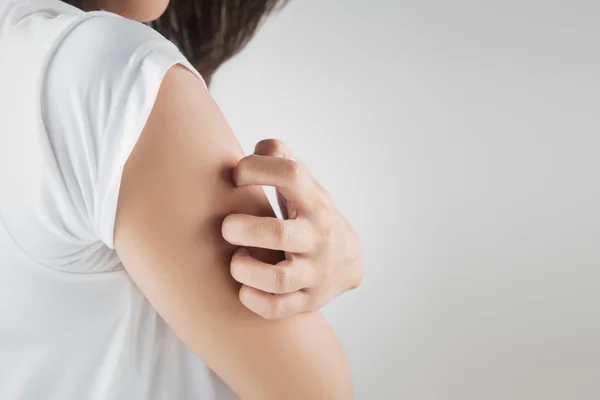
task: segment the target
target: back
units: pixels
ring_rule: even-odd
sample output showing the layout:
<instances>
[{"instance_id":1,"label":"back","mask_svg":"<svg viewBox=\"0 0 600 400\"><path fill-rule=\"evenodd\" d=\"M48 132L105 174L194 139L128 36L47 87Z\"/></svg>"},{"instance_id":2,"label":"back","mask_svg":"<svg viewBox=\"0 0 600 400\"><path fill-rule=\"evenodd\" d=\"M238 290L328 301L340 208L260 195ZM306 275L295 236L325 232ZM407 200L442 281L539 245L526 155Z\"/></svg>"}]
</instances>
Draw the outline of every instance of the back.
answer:
<instances>
[{"instance_id":1,"label":"back","mask_svg":"<svg viewBox=\"0 0 600 400\"><path fill-rule=\"evenodd\" d=\"M124 163L143 127L165 72L177 62L191 67L172 44L145 26L107 13L84 13L57 0L0 0L0 237L0 398L13 400L54 399L213 399L211 376L204 364L184 346L157 314L123 269L114 249L112 237L120 174Z\"/></svg>"}]
</instances>

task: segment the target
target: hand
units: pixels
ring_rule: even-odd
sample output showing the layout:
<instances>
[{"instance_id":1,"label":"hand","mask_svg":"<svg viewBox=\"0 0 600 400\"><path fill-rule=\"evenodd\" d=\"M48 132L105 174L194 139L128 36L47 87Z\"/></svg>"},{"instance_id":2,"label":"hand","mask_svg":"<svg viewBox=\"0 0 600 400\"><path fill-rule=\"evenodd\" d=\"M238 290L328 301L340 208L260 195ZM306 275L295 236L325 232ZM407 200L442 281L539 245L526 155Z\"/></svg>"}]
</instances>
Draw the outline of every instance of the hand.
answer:
<instances>
[{"instance_id":1,"label":"hand","mask_svg":"<svg viewBox=\"0 0 600 400\"><path fill-rule=\"evenodd\" d=\"M235 214L227 216L223 224L223 237L230 243L242 247L234 253L231 263L231 273L235 280L242 284L239 295L242 303L250 310L268 319L284 318L298 313L317 310L345 291L355 288L360 284L362 273L362 261L359 241L349 223L335 207L326 191L315 180L304 165L293 158L290 151L283 143L273 140L265 140L256 145L255 153L239 161L234 176L235 184L239 187L253 185L277 187L278 198L284 219ZM252 257L244 246L284 251L287 259L275 265L264 263Z\"/></svg>"}]
</instances>

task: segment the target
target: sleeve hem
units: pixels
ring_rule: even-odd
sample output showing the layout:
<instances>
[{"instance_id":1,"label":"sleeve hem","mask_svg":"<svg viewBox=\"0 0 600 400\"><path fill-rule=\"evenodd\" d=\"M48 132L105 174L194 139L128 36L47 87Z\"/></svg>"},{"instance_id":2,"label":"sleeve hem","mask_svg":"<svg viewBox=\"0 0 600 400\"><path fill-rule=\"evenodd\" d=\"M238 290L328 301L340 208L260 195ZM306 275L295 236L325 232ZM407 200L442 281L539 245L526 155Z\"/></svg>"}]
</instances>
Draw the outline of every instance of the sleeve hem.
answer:
<instances>
[{"instance_id":1,"label":"sleeve hem","mask_svg":"<svg viewBox=\"0 0 600 400\"><path fill-rule=\"evenodd\" d=\"M106 126L107 130L103 136L116 138L107 142L113 144L112 148L103 150L106 162L113 164L101 166L103 171L108 171L108 175L103 177L100 175L97 189L98 197L94 223L100 239L109 249L114 249L114 231L118 200L123 172L126 163L137 143L146 125L152 111L165 75L174 65L181 65L197 76L206 88L204 81L198 72L185 58L173 44L162 42L160 46L156 48L156 42L152 41L150 50L139 49L138 56L133 57L131 66L124 76ZM107 150L113 154L106 154Z\"/></svg>"}]
</instances>

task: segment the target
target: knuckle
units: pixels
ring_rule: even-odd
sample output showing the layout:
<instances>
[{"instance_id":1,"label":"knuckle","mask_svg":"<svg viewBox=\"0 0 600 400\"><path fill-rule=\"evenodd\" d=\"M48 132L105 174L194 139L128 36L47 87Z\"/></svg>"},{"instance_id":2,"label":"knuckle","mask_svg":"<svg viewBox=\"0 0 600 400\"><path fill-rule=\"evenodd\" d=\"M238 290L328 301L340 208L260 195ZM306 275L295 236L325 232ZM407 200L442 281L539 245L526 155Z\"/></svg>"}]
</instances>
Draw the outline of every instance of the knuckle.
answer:
<instances>
[{"instance_id":1,"label":"knuckle","mask_svg":"<svg viewBox=\"0 0 600 400\"><path fill-rule=\"evenodd\" d=\"M252 233L256 236L254 237L258 239L262 238L265 233L266 230L264 225L260 223L255 223L254 228L252 231Z\"/></svg>"},{"instance_id":2,"label":"knuckle","mask_svg":"<svg viewBox=\"0 0 600 400\"><path fill-rule=\"evenodd\" d=\"M314 227L309 225L303 230L304 234L303 236L303 240L307 247L306 252L312 252L316 251L321 243L320 235L318 231Z\"/></svg>"},{"instance_id":3,"label":"knuckle","mask_svg":"<svg viewBox=\"0 0 600 400\"><path fill-rule=\"evenodd\" d=\"M284 267L280 267L274 270L275 284L275 289L277 293L285 293L291 285L291 277L289 271Z\"/></svg>"},{"instance_id":4,"label":"knuckle","mask_svg":"<svg viewBox=\"0 0 600 400\"><path fill-rule=\"evenodd\" d=\"M285 179L290 182L296 182L299 180L301 171L299 164L295 161L290 159L285 159L283 165L282 174Z\"/></svg>"},{"instance_id":5,"label":"knuckle","mask_svg":"<svg viewBox=\"0 0 600 400\"><path fill-rule=\"evenodd\" d=\"M287 241L290 235L290 231L286 224L282 221L278 219L277 223L273 224L271 233L273 238L275 242L279 244L283 243Z\"/></svg>"}]
</instances>

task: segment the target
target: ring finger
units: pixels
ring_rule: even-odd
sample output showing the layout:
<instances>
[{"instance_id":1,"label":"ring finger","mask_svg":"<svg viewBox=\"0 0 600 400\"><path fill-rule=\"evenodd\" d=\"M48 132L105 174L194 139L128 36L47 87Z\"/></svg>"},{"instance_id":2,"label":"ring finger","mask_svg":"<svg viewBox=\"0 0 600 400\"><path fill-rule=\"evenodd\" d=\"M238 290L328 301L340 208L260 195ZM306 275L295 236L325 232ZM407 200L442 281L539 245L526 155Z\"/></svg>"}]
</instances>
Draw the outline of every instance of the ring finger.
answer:
<instances>
[{"instance_id":1,"label":"ring finger","mask_svg":"<svg viewBox=\"0 0 600 400\"><path fill-rule=\"evenodd\" d=\"M252 257L248 251L244 249L240 249L234 255L231 262L231 273L234 279L242 284L268 293L277 294L283 294L290 293L311 287L314 283L314 270L309 266L304 264L301 259L291 260L287 260L275 265L262 262Z\"/></svg>"}]
</instances>

